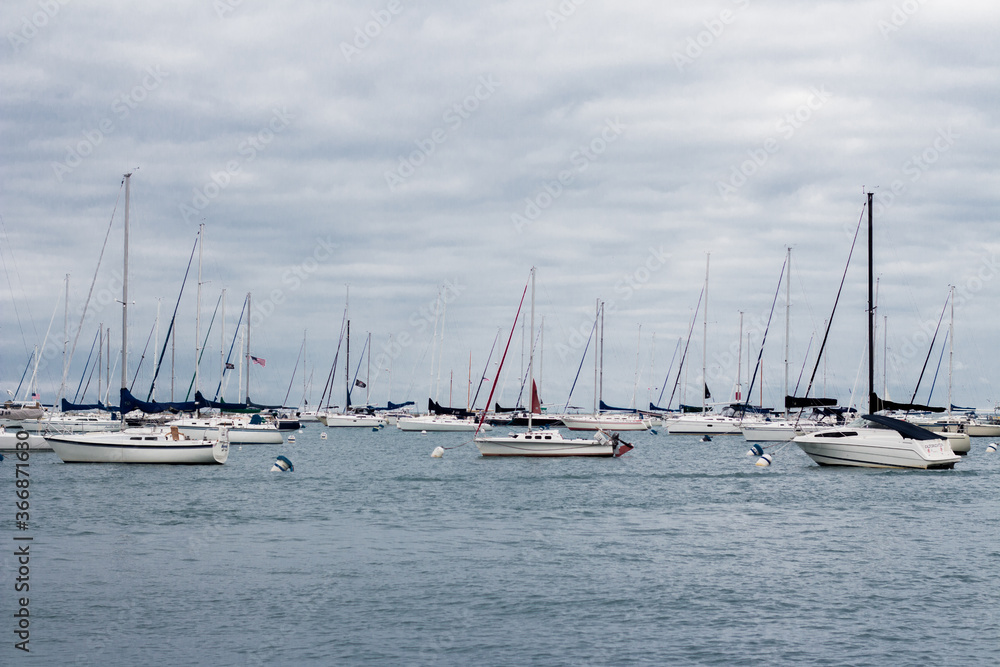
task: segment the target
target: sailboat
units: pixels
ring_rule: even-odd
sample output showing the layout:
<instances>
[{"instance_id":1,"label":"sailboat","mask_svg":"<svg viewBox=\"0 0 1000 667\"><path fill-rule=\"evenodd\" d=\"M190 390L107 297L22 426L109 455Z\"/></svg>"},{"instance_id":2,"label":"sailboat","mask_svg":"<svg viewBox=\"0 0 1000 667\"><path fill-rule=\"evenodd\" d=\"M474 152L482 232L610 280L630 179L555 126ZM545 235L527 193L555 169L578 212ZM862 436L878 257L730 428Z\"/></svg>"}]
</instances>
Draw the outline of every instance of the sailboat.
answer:
<instances>
[{"instance_id":1,"label":"sailboat","mask_svg":"<svg viewBox=\"0 0 1000 667\"><path fill-rule=\"evenodd\" d=\"M512 432L505 436L478 436L478 430L474 440L482 456L509 456L554 457L574 456L579 457L606 457L619 456L632 449L632 445L621 441L617 433L609 435L600 429L591 439L578 438L572 439L564 438L559 430L546 428L536 430L531 427L533 411L528 413L529 419L528 430L524 432ZM530 280L532 289L531 300L531 343L528 366L529 376L529 384L533 385L535 268L531 267ZM485 413L479 422L482 427L485 419ZM492 389L487 404L491 403L493 394Z\"/></svg>"},{"instance_id":2,"label":"sailboat","mask_svg":"<svg viewBox=\"0 0 1000 667\"><path fill-rule=\"evenodd\" d=\"M177 428L140 427L124 429L114 432L99 432L60 434L45 434L45 439L63 462L120 463L221 464L228 460L229 444L226 431L222 429L220 437L195 439L180 433ZM122 368L121 393L124 405L126 396L130 396L127 386L128 243L130 192L130 173L124 175L125 192L123 296L122 301ZM125 420L122 412L122 425Z\"/></svg>"},{"instance_id":3,"label":"sailboat","mask_svg":"<svg viewBox=\"0 0 1000 667\"><path fill-rule=\"evenodd\" d=\"M564 426L570 430L598 431L603 430L626 431L644 431L652 428L652 420L635 411L627 412L606 412L606 410L618 410L605 405L603 401L603 323L604 303L599 301L597 307L597 315L595 321L595 329L600 324L599 346L595 351L595 401L593 414L566 413L558 416Z\"/></svg>"},{"instance_id":4,"label":"sailboat","mask_svg":"<svg viewBox=\"0 0 1000 667\"><path fill-rule=\"evenodd\" d=\"M875 413L890 406L874 393L874 313L873 284L873 193L867 193L868 219L868 367L869 413L849 425L798 436L792 440L818 465L890 468L951 469L961 458L953 452L947 438L904 421ZM915 406L894 406L901 409L911 409Z\"/></svg>"}]
</instances>

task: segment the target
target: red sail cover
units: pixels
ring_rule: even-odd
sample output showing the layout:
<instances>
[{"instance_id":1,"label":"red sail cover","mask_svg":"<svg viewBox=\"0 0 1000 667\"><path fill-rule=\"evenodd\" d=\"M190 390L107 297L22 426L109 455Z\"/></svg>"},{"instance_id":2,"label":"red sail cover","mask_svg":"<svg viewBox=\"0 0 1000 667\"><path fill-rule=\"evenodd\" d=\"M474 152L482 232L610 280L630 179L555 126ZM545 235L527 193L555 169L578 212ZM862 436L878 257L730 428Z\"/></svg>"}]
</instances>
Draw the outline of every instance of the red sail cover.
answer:
<instances>
[{"instance_id":1,"label":"red sail cover","mask_svg":"<svg viewBox=\"0 0 1000 667\"><path fill-rule=\"evenodd\" d=\"M531 411L534 414L541 414L541 407L540 400L538 394L537 387L534 380L532 380L532 388Z\"/></svg>"}]
</instances>

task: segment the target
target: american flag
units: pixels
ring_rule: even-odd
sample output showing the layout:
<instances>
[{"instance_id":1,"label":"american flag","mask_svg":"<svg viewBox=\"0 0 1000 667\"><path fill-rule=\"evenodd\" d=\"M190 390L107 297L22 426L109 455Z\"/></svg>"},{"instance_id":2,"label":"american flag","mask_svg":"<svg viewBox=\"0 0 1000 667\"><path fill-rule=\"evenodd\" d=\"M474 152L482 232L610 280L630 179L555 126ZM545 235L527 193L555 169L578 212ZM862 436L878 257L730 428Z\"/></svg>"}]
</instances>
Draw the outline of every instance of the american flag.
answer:
<instances>
[{"instance_id":1,"label":"american flag","mask_svg":"<svg viewBox=\"0 0 1000 667\"><path fill-rule=\"evenodd\" d=\"M266 359L256 357L251 355L250 358L253 362L262 366L263 368L266 364Z\"/></svg>"}]
</instances>

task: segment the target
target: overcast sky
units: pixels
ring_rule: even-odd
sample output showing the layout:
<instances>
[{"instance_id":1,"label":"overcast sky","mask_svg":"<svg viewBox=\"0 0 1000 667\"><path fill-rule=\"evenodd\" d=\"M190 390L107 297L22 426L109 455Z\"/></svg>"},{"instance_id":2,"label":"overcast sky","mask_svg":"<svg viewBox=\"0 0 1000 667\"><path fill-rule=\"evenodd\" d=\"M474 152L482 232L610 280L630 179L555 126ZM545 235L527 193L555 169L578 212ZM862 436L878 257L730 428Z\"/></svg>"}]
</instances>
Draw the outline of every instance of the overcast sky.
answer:
<instances>
[{"instance_id":1,"label":"overcast sky","mask_svg":"<svg viewBox=\"0 0 1000 667\"><path fill-rule=\"evenodd\" d=\"M465 406L469 373L478 380L499 330L491 379L532 266L537 267L536 324L545 321L540 367L543 402L563 408L600 300L606 301L603 396L612 405L667 403L674 379L659 398L678 340L686 338L708 268L707 379L715 401L731 399L739 366L745 392L748 342L755 359L788 247L792 247L789 383L810 374L869 189L875 193L875 261L879 282L879 350L879 392L884 377L893 400L910 399L951 284L956 287L953 403L992 408L1000 399L1000 361L995 353L1000 270L998 227L999 5L990 2L721 0L701 3L555 1L478 3L405 1L256 3L228 0L144 3L39 0L4 2L0 74L3 151L0 209L5 288L0 311L0 381L12 392L55 315L38 381L44 400L53 400L61 381L65 276L69 274L70 330L76 330L111 220L111 232L68 378L72 399L99 322L112 329L112 355L120 348L123 174L131 171L130 379L161 307L161 346L200 223L205 223L201 335L224 288L227 348L246 293L253 294L251 353L267 362L252 369L251 397L279 403L296 371L289 404L302 401L303 371L295 366L305 331L310 401L317 402L335 355L349 283L352 365L372 332L371 402L428 399ZM865 237L862 229L813 394L849 400L865 355ZM194 361L197 257L178 312L176 399L184 398ZM784 284L764 352L763 403L780 404L784 379ZM704 328L699 314L688 353L686 403L699 403ZM210 336L199 384L213 394L219 378L220 315ZM508 356L503 404L516 398L522 346L519 329ZM588 408L594 400L593 342L571 403ZM434 326L444 334L439 388L431 361ZM932 403L946 405L948 356L946 348ZM943 343L942 329L917 400L925 400ZM144 397L151 380L152 341L134 390ZM169 399L169 370L157 382L157 398ZM343 404L342 350L334 400ZM433 315L439 294L449 302L442 318ZM236 400L235 376L225 398Z\"/></svg>"}]
</instances>

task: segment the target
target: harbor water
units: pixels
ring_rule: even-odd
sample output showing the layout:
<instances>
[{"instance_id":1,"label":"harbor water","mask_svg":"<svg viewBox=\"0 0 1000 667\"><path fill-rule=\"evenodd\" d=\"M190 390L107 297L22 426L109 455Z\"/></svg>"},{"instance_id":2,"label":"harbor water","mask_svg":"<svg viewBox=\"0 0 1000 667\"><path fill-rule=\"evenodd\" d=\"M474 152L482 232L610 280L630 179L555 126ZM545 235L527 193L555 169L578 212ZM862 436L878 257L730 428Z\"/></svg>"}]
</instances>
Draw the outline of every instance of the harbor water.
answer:
<instances>
[{"instance_id":1,"label":"harbor water","mask_svg":"<svg viewBox=\"0 0 1000 667\"><path fill-rule=\"evenodd\" d=\"M622 434L637 447L619 459L483 459L467 433L403 433L396 430L330 429L312 424L283 446L234 446L225 466L63 464L53 453L31 453L30 593L15 593L14 456L0 464L8 515L3 522L2 664L91 665L666 665L993 665L1000 653L1000 455L985 452L988 439L974 439L972 452L950 472L820 468L793 445L781 450L770 468L757 468L742 437L718 436L711 442L659 433ZM30 597L30 654L15 648L19 596ZM269 472L279 453L293 462L293 472ZM440 460L429 456L438 444L448 448Z\"/></svg>"}]
</instances>

